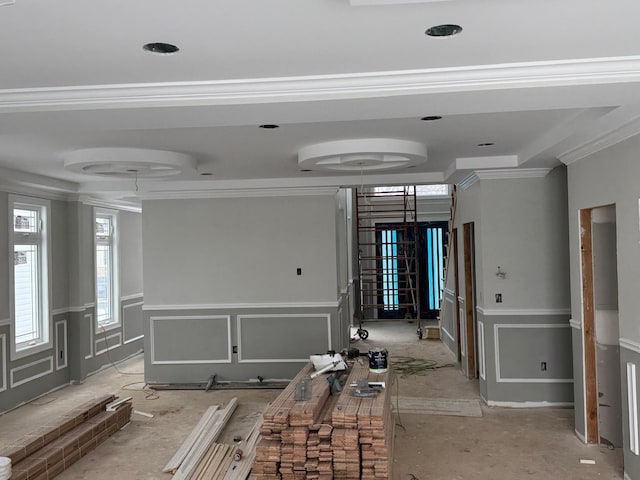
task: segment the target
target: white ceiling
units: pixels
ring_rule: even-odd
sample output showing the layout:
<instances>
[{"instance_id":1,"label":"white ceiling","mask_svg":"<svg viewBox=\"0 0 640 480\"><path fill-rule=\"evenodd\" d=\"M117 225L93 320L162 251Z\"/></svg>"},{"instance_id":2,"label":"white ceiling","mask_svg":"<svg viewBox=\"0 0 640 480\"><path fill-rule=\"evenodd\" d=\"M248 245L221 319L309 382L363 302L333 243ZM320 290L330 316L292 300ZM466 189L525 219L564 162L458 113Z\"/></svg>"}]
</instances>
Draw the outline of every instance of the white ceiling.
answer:
<instances>
[{"instance_id":1,"label":"white ceiling","mask_svg":"<svg viewBox=\"0 0 640 480\"><path fill-rule=\"evenodd\" d=\"M0 8L0 175L4 185L35 187L55 192L125 197L243 188L355 185L362 183L421 183L458 182L473 170L503 168L547 168L573 160L640 131L640 30L635 26L640 15L640 2L629 0L469 0L384 2L380 5L358 6L348 0L192 0L184 2L160 0L20 0ZM377 173L301 172L296 160L299 148L315 143L378 136L426 143L429 160L415 168ZM198 160L198 170L164 180L141 180L136 193L133 180L100 178L64 170L64 157L69 151L94 147L163 149L191 154ZM461 24L464 32L450 39L426 37L426 28L443 23ZM158 56L142 51L143 43L168 42L181 47L176 55ZM422 122L421 116L442 115L440 122ZM281 125L272 131L257 128L266 122ZM495 142L495 146L478 147L477 143Z\"/></svg>"}]
</instances>

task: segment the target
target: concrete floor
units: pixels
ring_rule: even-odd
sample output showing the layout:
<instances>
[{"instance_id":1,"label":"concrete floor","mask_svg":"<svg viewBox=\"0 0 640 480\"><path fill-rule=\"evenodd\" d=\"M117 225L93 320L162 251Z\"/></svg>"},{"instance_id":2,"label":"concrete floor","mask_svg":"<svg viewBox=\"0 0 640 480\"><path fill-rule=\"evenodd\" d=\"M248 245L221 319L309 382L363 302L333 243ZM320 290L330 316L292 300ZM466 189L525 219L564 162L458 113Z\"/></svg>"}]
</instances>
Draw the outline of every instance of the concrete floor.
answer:
<instances>
[{"instance_id":1,"label":"concrete floor","mask_svg":"<svg viewBox=\"0 0 640 480\"><path fill-rule=\"evenodd\" d=\"M490 408L483 405L483 417L467 417L402 414L396 429L394 465L394 480L420 479L448 480L581 479L622 479L622 451L583 445L574 435L573 409L514 409ZM239 406L220 440L230 442L234 435L246 433L266 404L279 394L279 390L197 391L159 391L156 400L143 390L142 377L143 362L140 356L118 365L121 374L112 367L90 377L81 385L67 387L0 416L0 446L34 429L46 418L60 414L89 398L102 393L115 393L120 396L133 396L134 409L153 414L153 419L134 414L130 424L58 477L62 480L112 480L171 479L171 475L160 472L209 405L225 403L236 395L239 399ZM382 346L388 349L391 357L401 355L437 361L440 366L456 361L440 341L418 340L415 325L400 321L365 324L370 335L368 340L352 344L365 353L371 346ZM399 395L460 399L479 399L477 381L467 381L456 367L446 367L399 379L396 388ZM581 465L580 459L595 459L596 465Z\"/></svg>"}]
</instances>

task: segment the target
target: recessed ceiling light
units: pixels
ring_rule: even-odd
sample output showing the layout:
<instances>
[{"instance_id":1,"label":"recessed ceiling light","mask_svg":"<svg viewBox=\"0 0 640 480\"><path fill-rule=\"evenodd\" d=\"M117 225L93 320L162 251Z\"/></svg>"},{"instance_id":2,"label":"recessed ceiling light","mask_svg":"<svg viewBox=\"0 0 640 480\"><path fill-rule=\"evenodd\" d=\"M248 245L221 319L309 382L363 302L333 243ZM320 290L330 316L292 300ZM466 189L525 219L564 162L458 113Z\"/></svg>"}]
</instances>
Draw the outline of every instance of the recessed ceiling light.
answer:
<instances>
[{"instance_id":1,"label":"recessed ceiling light","mask_svg":"<svg viewBox=\"0 0 640 480\"><path fill-rule=\"evenodd\" d=\"M210 172L203 172L199 174L202 176L211 176L214 174Z\"/></svg>"},{"instance_id":2,"label":"recessed ceiling light","mask_svg":"<svg viewBox=\"0 0 640 480\"><path fill-rule=\"evenodd\" d=\"M492 146L495 144L492 142L488 142L484 143L480 143L476 145L479 147L487 147Z\"/></svg>"},{"instance_id":3,"label":"recessed ceiling light","mask_svg":"<svg viewBox=\"0 0 640 480\"><path fill-rule=\"evenodd\" d=\"M304 172L310 172L313 170L309 169L302 169L299 171Z\"/></svg>"},{"instance_id":4,"label":"recessed ceiling light","mask_svg":"<svg viewBox=\"0 0 640 480\"><path fill-rule=\"evenodd\" d=\"M279 125L273 124L263 124L258 127L265 129L274 129L279 128Z\"/></svg>"},{"instance_id":5,"label":"recessed ceiling light","mask_svg":"<svg viewBox=\"0 0 640 480\"><path fill-rule=\"evenodd\" d=\"M433 115L431 116L426 116L421 118L422 121L434 121L442 119L442 116Z\"/></svg>"},{"instance_id":6,"label":"recessed ceiling light","mask_svg":"<svg viewBox=\"0 0 640 480\"><path fill-rule=\"evenodd\" d=\"M461 26L453 24L443 24L428 28L425 32L426 35L434 37L447 37L455 35L459 33L463 30Z\"/></svg>"},{"instance_id":7,"label":"recessed ceiling light","mask_svg":"<svg viewBox=\"0 0 640 480\"><path fill-rule=\"evenodd\" d=\"M148 43L143 46L144 50L151 53L163 55L168 55L177 53L180 49L176 46L168 43L160 42L155 42L151 43Z\"/></svg>"}]
</instances>

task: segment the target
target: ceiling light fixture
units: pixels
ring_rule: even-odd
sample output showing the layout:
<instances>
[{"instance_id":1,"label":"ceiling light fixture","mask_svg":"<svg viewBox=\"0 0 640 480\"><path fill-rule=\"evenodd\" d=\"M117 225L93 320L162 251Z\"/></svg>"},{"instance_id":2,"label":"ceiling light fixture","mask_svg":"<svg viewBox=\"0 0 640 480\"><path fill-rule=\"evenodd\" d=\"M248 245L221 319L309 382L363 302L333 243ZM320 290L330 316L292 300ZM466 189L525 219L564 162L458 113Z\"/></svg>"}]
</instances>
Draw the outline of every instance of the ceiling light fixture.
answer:
<instances>
[{"instance_id":1,"label":"ceiling light fixture","mask_svg":"<svg viewBox=\"0 0 640 480\"><path fill-rule=\"evenodd\" d=\"M454 24L443 24L428 28L425 32L426 35L433 37L449 37L455 35L459 33L463 30L461 26Z\"/></svg>"},{"instance_id":2,"label":"ceiling light fixture","mask_svg":"<svg viewBox=\"0 0 640 480\"><path fill-rule=\"evenodd\" d=\"M488 142L484 143L480 143L476 145L479 147L487 147L492 146L495 144L492 142Z\"/></svg>"},{"instance_id":3,"label":"ceiling light fixture","mask_svg":"<svg viewBox=\"0 0 640 480\"><path fill-rule=\"evenodd\" d=\"M214 174L210 172L203 172L199 174L202 176L211 176Z\"/></svg>"},{"instance_id":4,"label":"ceiling light fixture","mask_svg":"<svg viewBox=\"0 0 640 480\"><path fill-rule=\"evenodd\" d=\"M151 42L153 43L148 43L143 46L143 50L152 53L162 55L169 55L177 53L179 51L178 47L172 44L161 42Z\"/></svg>"},{"instance_id":5,"label":"ceiling light fixture","mask_svg":"<svg viewBox=\"0 0 640 480\"><path fill-rule=\"evenodd\" d=\"M263 124L258 126L260 127L258 128L267 129L275 129L279 128L279 125L273 124Z\"/></svg>"},{"instance_id":6,"label":"ceiling light fixture","mask_svg":"<svg viewBox=\"0 0 640 480\"><path fill-rule=\"evenodd\" d=\"M434 121L442 119L442 116L434 115L430 116L426 116L421 118L422 121Z\"/></svg>"}]
</instances>

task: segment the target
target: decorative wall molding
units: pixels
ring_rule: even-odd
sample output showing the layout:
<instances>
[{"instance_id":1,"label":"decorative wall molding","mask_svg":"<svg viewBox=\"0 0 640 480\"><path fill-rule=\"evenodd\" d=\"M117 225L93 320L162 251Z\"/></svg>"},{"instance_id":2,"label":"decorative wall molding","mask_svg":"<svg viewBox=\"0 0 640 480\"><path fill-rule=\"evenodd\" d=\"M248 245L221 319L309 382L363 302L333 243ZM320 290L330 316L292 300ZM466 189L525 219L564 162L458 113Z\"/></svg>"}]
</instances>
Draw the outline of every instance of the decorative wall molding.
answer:
<instances>
[{"instance_id":1,"label":"decorative wall molding","mask_svg":"<svg viewBox=\"0 0 640 480\"><path fill-rule=\"evenodd\" d=\"M573 378L562 379L558 378L505 378L501 376L500 365L500 344L499 333L500 329L516 329L547 328L551 329L570 328L569 324L494 324L494 339L495 361L495 365L496 383L535 383L539 384L554 383L572 383L574 382Z\"/></svg>"},{"instance_id":2,"label":"decorative wall molding","mask_svg":"<svg viewBox=\"0 0 640 480\"><path fill-rule=\"evenodd\" d=\"M0 357L0 364L2 368L0 374L0 378L2 378L2 383L0 386L0 392L6 391L8 387L7 382L7 375L6 375L8 363L7 345L6 338L6 334L0 334L0 346L2 349L2 357Z\"/></svg>"},{"instance_id":3,"label":"decorative wall molding","mask_svg":"<svg viewBox=\"0 0 640 480\"><path fill-rule=\"evenodd\" d=\"M455 337L452 336L452 335L445 327L441 326L440 330L452 341L450 342L455 342Z\"/></svg>"},{"instance_id":4,"label":"decorative wall molding","mask_svg":"<svg viewBox=\"0 0 640 480\"><path fill-rule=\"evenodd\" d=\"M578 320L574 320L573 318L569 320L569 324L572 328L576 329L581 330L582 326L580 321Z\"/></svg>"},{"instance_id":5,"label":"decorative wall molding","mask_svg":"<svg viewBox=\"0 0 640 480\"><path fill-rule=\"evenodd\" d=\"M55 316L64 314L69 313L78 313L86 311L86 307L82 306L78 306L80 307L66 307L53 310L52 311L52 315Z\"/></svg>"},{"instance_id":6,"label":"decorative wall molding","mask_svg":"<svg viewBox=\"0 0 640 480\"><path fill-rule=\"evenodd\" d=\"M94 356L96 357L100 355L113 350L121 346L122 346L122 332L118 332L110 335L97 336L95 340L95 351ZM105 343L105 348L98 350L98 343ZM110 340L115 338L119 338L116 343L111 343Z\"/></svg>"},{"instance_id":7,"label":"decorative wall molding","mask_svg":"<svg viewBox=\"0 0 640 480\"><path fill-rule=\"evenodd\" d=\"M10 387L14 388L42 377L47 375L53 373L54 369L54 361L53 356L50 356L10 369ZM15 372L17 372L45 362L49 363L49 368L45 371L19 381L14 381Z\"/></svg>"},{"instance_id":8,"label":"decorative wall molding","mask_svg":"<svg viewBox=\"0 0 640 480\"><path fill-rule=\"evenodd\" d=\"M313 308L338 308L340 301L332 301L330 302L305 302L273 303L245 303L223 304L194 304L172 305L154 305L144 304L142 308L145 311L169 311L192 310L224 310L247 309L268 309L272 308L285 309L291 309L296 308L300 309Z\"/></svg>"},{"instance_id":9,"label":"decorative wall molding","mask_svg":"<svg viewBox=\"0 0 640 480\"><path fill-rule=\"evenodd\" d=\"M538 402L532 401L519 402L501 401L496 401L488 400L486 405L490 406L512 408L546 408L553 407L558 408L571 407L575 406L573 402L552 402L542 401Z\"/></svg>"},{"instance_id":10,"label":"decorative wall molding","mask_svg":"<svg viewBox=\"0 0 640 480\"><path fill-rule=\"evenodd\" d=\"M444 294L451 296L455 298L455 292L452 290L448 288L444 288L443 291Z\"/></svg>"},{"instance_id":11,"label":"decorative wall molding","mask_svg":"<svg viewBox=\"0 0 640 480\"><path fill-rule=\"evenodd\" d=\"M142 293L137 293L124 296L121 296L120 299L121 302L125 302L131 300L141 298L145 295L141 292Z\"/></svg>"},{"instance_id":12,"label":"decorative wall molding","mask_svg":"<svg viewBox=\"0 0 640 480\"><path fill-rule=\"evenodd\" d=\"M466 310L461 304L459 307L460 331L461 357L466 357Z\"/></svg>"},{"instance_id":13,"label":"decorative wall molding","mask_svg":"<svg viewBox=\"0 0 640 480\"><path fill-rule=\"evenodd\" d=\"M252 188L224 189L198 190L189 190L154 192L143 192L138 195L143 200L166 199L191 199L214 198L247 198L305 196L333 196L339 191L338 187L306 186L308 187Z\"/></svg>"},{"instance_id":14,"label":"decorative wall molding","mask_svg":"<svg viewBox=\"0 0 640 480\"><path fill-rule=\"evenodd\" d=\"M67 201L78 201L85 205L93 206L137 213L141 213L141 206L127 202L115 200L109 200L93 198L86 194L82 194L80 195L72 195L67 198Z\"/></svg>"},{"instance_id":15,"label":"decorative wall molding","mask_svg":"<svg viewBox=\"0 0 640 480\"><path fill-rule=\"evenodd\" d=\"M331 318L331 314L251 314L247 315L237 315L236 319L237 325L238 363L293 363L308 362L310 358L284 359L253 359L242 359L242 320L246 318L262 318L266 319L273 318L310 318L317 317L322 319L326 319L328 350L332 350L332 339Z\"/></svg>"},{"instance_id":16,"label":"decorative wall molding","mask_svg":"<svg viewBox=\"0 0 640 480\"><path fill-rule=\"evenodd\" d=\"M478 346L479 374L481 379L486 381L486 369L485 350L485 346L484 323L481 321L477 321L478 335Z\"/></svg>"},{"instance_id":17,"label":"decorative wall molding","mask_svg":"<svg viewBox=\"0 0 640 480\"><path fill-rule=\"evenodd\" d=\"M89 325L89 354L85 356L85 360L93 358L94 354L94 329L93 314L89 313L84 315L85 320L89 319L88 323Z\"/></svg>"},{"instance_id":18,"label":"decorative wall molding","mask_svg":"<svg viewBox=\"0 0 640 480\"><path fill-rule=\"evenodd\" d=\"M133 342L144 338L144 334L139 335L130 339L127 339L126 332L126 325L127 321L126 320L125 309L140 306L140 309L142 309L143 302L137 302L129 304L122 305L121 310L122 308L122 316L121 314L122 322L122 330L123 336L122 336L124 344L128 344ZM141 295L137 297L139 299Z\"/></svg>"},{"instance_id":19,"label":"decorative wall molding","mask_svg":"<svg viewBox=\"0 0 640 480\"><path fill-rule=\"evenodd\" d=\"M619 346L636 353L640 354L640 343L624 338L620 338L619 341Z\"/></svg>"},{"instance_id":20,"label":"decorative wall molding","mask_svg":"<svg viewBox=\"0 0 640 480\"><path fill-rule=\"evenodd\" d=\"M9 319L0 319L0 326L7 326L11 325L11 319L7 318Z\"/></svg>"},{"instance_id":21,"label":"decorative wall molding","mask_svg":"<svg viewBox=\"0 0 640 480\"><path fill-rule=\"evenodd\" d=\"M190 316L154 316L150 317L150 353L151 363L155 365L179 365L202 364L232 363L232 352L231 319L231 315L192 315ZM197 320L209 321L207 320L219 320L222 319L226 320L227 336L227 358L221 359L176 360L156 360L155 333L155 323L162 321Z\"/></svg>"},{"instance_id":22,"label":"decorative wall molding","mask_svg":"<svg viewBox=\"0 0 640 480\"><path fill-rule=\"evenodd\" d=\"M103 109L118 107L124 108L193 105L227 105L255 103L336 100L348 98L370 98L400 95L475 91L505 88L526 88L640 82L640 56L625 56L471 66L377 72L208 81L148 83L11 89L0 90L0 111L10 112L31 111L52 111L93 108Z\"/></svg>"},{"instance_id":23,"label":"decorative wall molding","mask_svg":"<svg viewBox=\"0 0 640 480\"><path fill-rule=\"evenodd\" d=\"M67 319L59 321L56 321L54 325L55 333L55 341L56 349L55 354L56 362L56 370L60 370L68 366L68 359L67 336ZM60 340L58 332L59 332L58 325L63 324L63 338ZM63 358L60 358L60 354L61 350L63 353ZM63 345L62 351L61 349L61 345Z\"/></svg>"},{"instance_id":24,"label":"decorative wall molding","mask_svg":"<svg viewBox=\"0 0 640 480\"><path fill-rule=\"evenodd\" d=\"M629 439L629 448L632 453L639 456L640 450L639 439L638 416L637 380L636 369L636 364L627 361L626 366L627 399L628 417Z\"/></svg>"},{"instance_id":25,"label":"decorative wall molding","mask_svg":"<svg viewBox=\"0 0 640 480\"><path fill-rule=\"evenodd\" d=\"M485 316L542 316L565 315L571 315L571 308L545 309L487 309L477 306L475 311Z\"/></svg>"}]
</instances>

